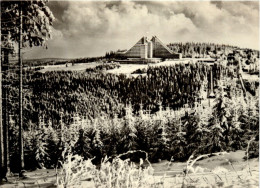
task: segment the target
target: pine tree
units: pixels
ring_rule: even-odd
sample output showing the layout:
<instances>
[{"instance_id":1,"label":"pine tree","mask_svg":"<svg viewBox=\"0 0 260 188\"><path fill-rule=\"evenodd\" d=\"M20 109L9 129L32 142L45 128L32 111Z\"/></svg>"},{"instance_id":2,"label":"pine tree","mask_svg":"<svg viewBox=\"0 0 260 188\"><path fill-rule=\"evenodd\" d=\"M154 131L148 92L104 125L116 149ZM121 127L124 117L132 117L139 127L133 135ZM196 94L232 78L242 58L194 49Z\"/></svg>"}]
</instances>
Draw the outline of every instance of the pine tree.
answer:
<instances>
[{"instance_id":1,"label":"pine tree","mask_svg":"<svg viewBox=\"0 0 260 188\"><path fill-rule=\"evenodd\" d=\"M8 55L13 52L14 43L18 43L22 40L23 42L20 47L28 47L45 45L46 39L50 37L50 25L52 25L54 18L50 10L46 5L46 1L41 1L1 1L1 52L4 56L4 61L1 63L4 64L6 69L9 65ZM7 172L4 172L7 167L4 161L1 160L1 174L5 174ZM6 128L4 128L8 126L3 124L4 130L2 127L0 130L0 138L2 139L3 135L4 135L3 131L7 132ZM23 156L21 156L21 169L24 169L23 162ZM2 144L0 145L1 157L4 152L3 152ZM7 159L8 152L5 155L5 162ZM8 139L9 138L5 138L5 146ZM3 89L4 96L6 92ZM20 36L23 38L20 41ZM22 27L22 30L18 29Z\"/></svg>"}]
</instances>

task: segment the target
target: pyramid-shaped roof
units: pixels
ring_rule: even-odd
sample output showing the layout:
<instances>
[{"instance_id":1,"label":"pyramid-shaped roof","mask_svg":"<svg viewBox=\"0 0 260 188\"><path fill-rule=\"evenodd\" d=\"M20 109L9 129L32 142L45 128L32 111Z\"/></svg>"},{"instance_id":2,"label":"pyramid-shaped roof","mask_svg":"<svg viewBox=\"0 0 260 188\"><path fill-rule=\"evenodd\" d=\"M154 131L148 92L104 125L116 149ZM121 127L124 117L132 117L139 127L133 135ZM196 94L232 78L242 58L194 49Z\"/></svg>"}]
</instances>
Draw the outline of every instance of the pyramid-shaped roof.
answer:
<instances>
[{"instance_id":1,"label":"pyramid-shaped roof","mask_svg":"<svg viewBox=\"0 0 260 188\"><path fill-rule=\"evenodd\" d=\"M173 54L172 50L170 50L166 45L165 46L163 42L161 42L159 38L155 36L153 36L151 40L153 43L153 51L154 57L158 56L159 57L166 56L166 57L172 54Z\"/></svg>"},{"instance_id":2,"label":"pyramid-shaped roof","mask_svg":"<svg viewBox=\"0 0 260 188\"><path fill-rule=\"evenodd\" d=\"M139 58L140 56L140 47L142 44L146 44L148 42L147 37L142 37L136 44L125 53L126 56L133 58Z\"/></svg>"},{"instance_id":3,"label":"pyramid-shaped roof","mask_svg":"<svg viewBox=\"0 0 260 188\"><path fill-rule=\"evenodd\" d=\"M140 58L141 45L142 46L147 44L150 42L152 42L152 51L153 57L158 58L171 58L176 55L173 51L166 46L158 37L154 36L153 36L151 40L148 40L147 37L143 37L131 48L127 51L125 52L124 56L130 58Z\"/></svg>"}]
</instances>

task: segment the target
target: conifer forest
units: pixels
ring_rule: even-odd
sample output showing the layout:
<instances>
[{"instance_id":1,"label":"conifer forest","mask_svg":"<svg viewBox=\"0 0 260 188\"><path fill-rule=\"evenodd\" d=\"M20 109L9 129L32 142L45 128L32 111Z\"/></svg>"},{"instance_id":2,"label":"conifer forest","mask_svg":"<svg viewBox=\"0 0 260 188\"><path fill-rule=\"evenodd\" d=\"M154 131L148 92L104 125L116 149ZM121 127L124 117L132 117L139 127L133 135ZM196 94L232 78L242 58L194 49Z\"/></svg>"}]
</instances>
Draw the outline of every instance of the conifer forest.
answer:
<instances>
[{"instance_id":1,"label":"conifer forest","mask_svg":"<svg viewBox=\"0 0 260 188\"><path fill-rule=\"evenodd\" d=\"M76 28L69 34L57 35L58 31L63 32L70 27L75 27L80 18L75 16L75 20L65 27L64 20L75 7L79 9L84 6L97 8L98 12L90 13L87 7L84 12L92 21L84 22L89 30L93 29L91 41L101 36L93 34L105 27L115 19L125 20L126 15L135 15L136 10L153 17L159 6L165 6L157 2L84 2L66 2L63 6L57 1L1 1L1 37L0 114L0 187L62 187L131 188L170 187L259 187L259 50L242 47L238 45L208 42L180 42L170 41L167 45L154 44L153 54L166 53L171 55L151 58L147 54L142 57L142 48L145 44L136 43L132 48L140 50L141 58L127 56L132 50L116 50L123 46L113 47L111 51L107 45L103 55L80 56L74 48L77 58L55 58L50 57L40 58L41 52L36 51L39 57L25 58L28 50L58 50L58 44L52 48L56 37L60 36L64 40L72 40L73 32L78 33L83 28ZM181 2L167 2L166 5L187 6L186 9L177 9L169 13L174 15L184 14L189 4ZM184 18L196 19L191 10ZM111 20L104 23L106 12ZM215 3L210 3L209 7L220 8ZM210 2L197 2L205 7ZM120 14L124 15L119 18L111 13ZM179 54L179 59L174 58L173 54ZM112 31L107 28L103 35ZM161 13L155 16L162 16L168 9ZM99 5L106 10L100 12ZM86 53L90 53L91 49L86 49ZM253 4L245 3L242 7ZM155 50L160 45L159 53ZM178 15L177 19L185 19ZM93 43L91 47L99 44Z\"/></svg>"}]
</instances>

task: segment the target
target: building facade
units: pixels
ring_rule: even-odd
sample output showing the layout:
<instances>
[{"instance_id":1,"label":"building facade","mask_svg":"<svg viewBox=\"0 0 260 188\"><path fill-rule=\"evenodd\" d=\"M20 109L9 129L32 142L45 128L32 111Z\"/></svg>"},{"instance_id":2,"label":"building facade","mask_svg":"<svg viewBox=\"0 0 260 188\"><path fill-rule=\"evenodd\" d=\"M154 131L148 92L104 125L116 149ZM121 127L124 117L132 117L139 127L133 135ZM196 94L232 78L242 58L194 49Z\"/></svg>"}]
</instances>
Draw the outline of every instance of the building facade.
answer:
<instances>
[{"instance_id":1,"label":"building facade","mask_svg":"<svg viewBox=\"0 0 260 188\"><path fill-rule=\"evenodd\" d=\"M124 57L129 58L136 58L147 59L156 58L175 59L180 59L182 58L181 54L175 53L171 50L158 39L158 37L154 36L153 36L151 40L148 40L147 37L142 37L134 46L124 53L120 54Z\"/></svg>"}]
</instances>

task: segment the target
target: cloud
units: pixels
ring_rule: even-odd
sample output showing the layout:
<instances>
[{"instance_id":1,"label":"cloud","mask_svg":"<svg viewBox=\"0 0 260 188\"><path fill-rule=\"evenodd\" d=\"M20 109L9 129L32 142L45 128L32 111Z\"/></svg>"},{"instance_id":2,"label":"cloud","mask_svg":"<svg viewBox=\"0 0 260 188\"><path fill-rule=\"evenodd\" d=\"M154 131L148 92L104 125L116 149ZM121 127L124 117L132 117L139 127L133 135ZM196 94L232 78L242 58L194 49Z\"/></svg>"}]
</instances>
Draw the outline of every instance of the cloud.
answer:
<instances>
[{"instance_id":1,"label":"cloud","mask_svg":"<svg viewBox=\"0 0 260 188\"><path fill-rule=\"evenodd\" d=\"M50 52L46 52L44 56L48 55L53 56L58 55L64 57L83 57L104 55L106 51L130 48L141 37L145 35L149 37L156 34L164 43L177 42L185 42L189 41L223 43L258 49L259 31L258 2L181 2L161 2L157 1L145 2L76 2L68 1L65 5L53 4L50 6L58 20L53 26L56 30L52 40L49 41ZM60 7L55 10L54 7Z\"/></svg>"}]
</instances>

